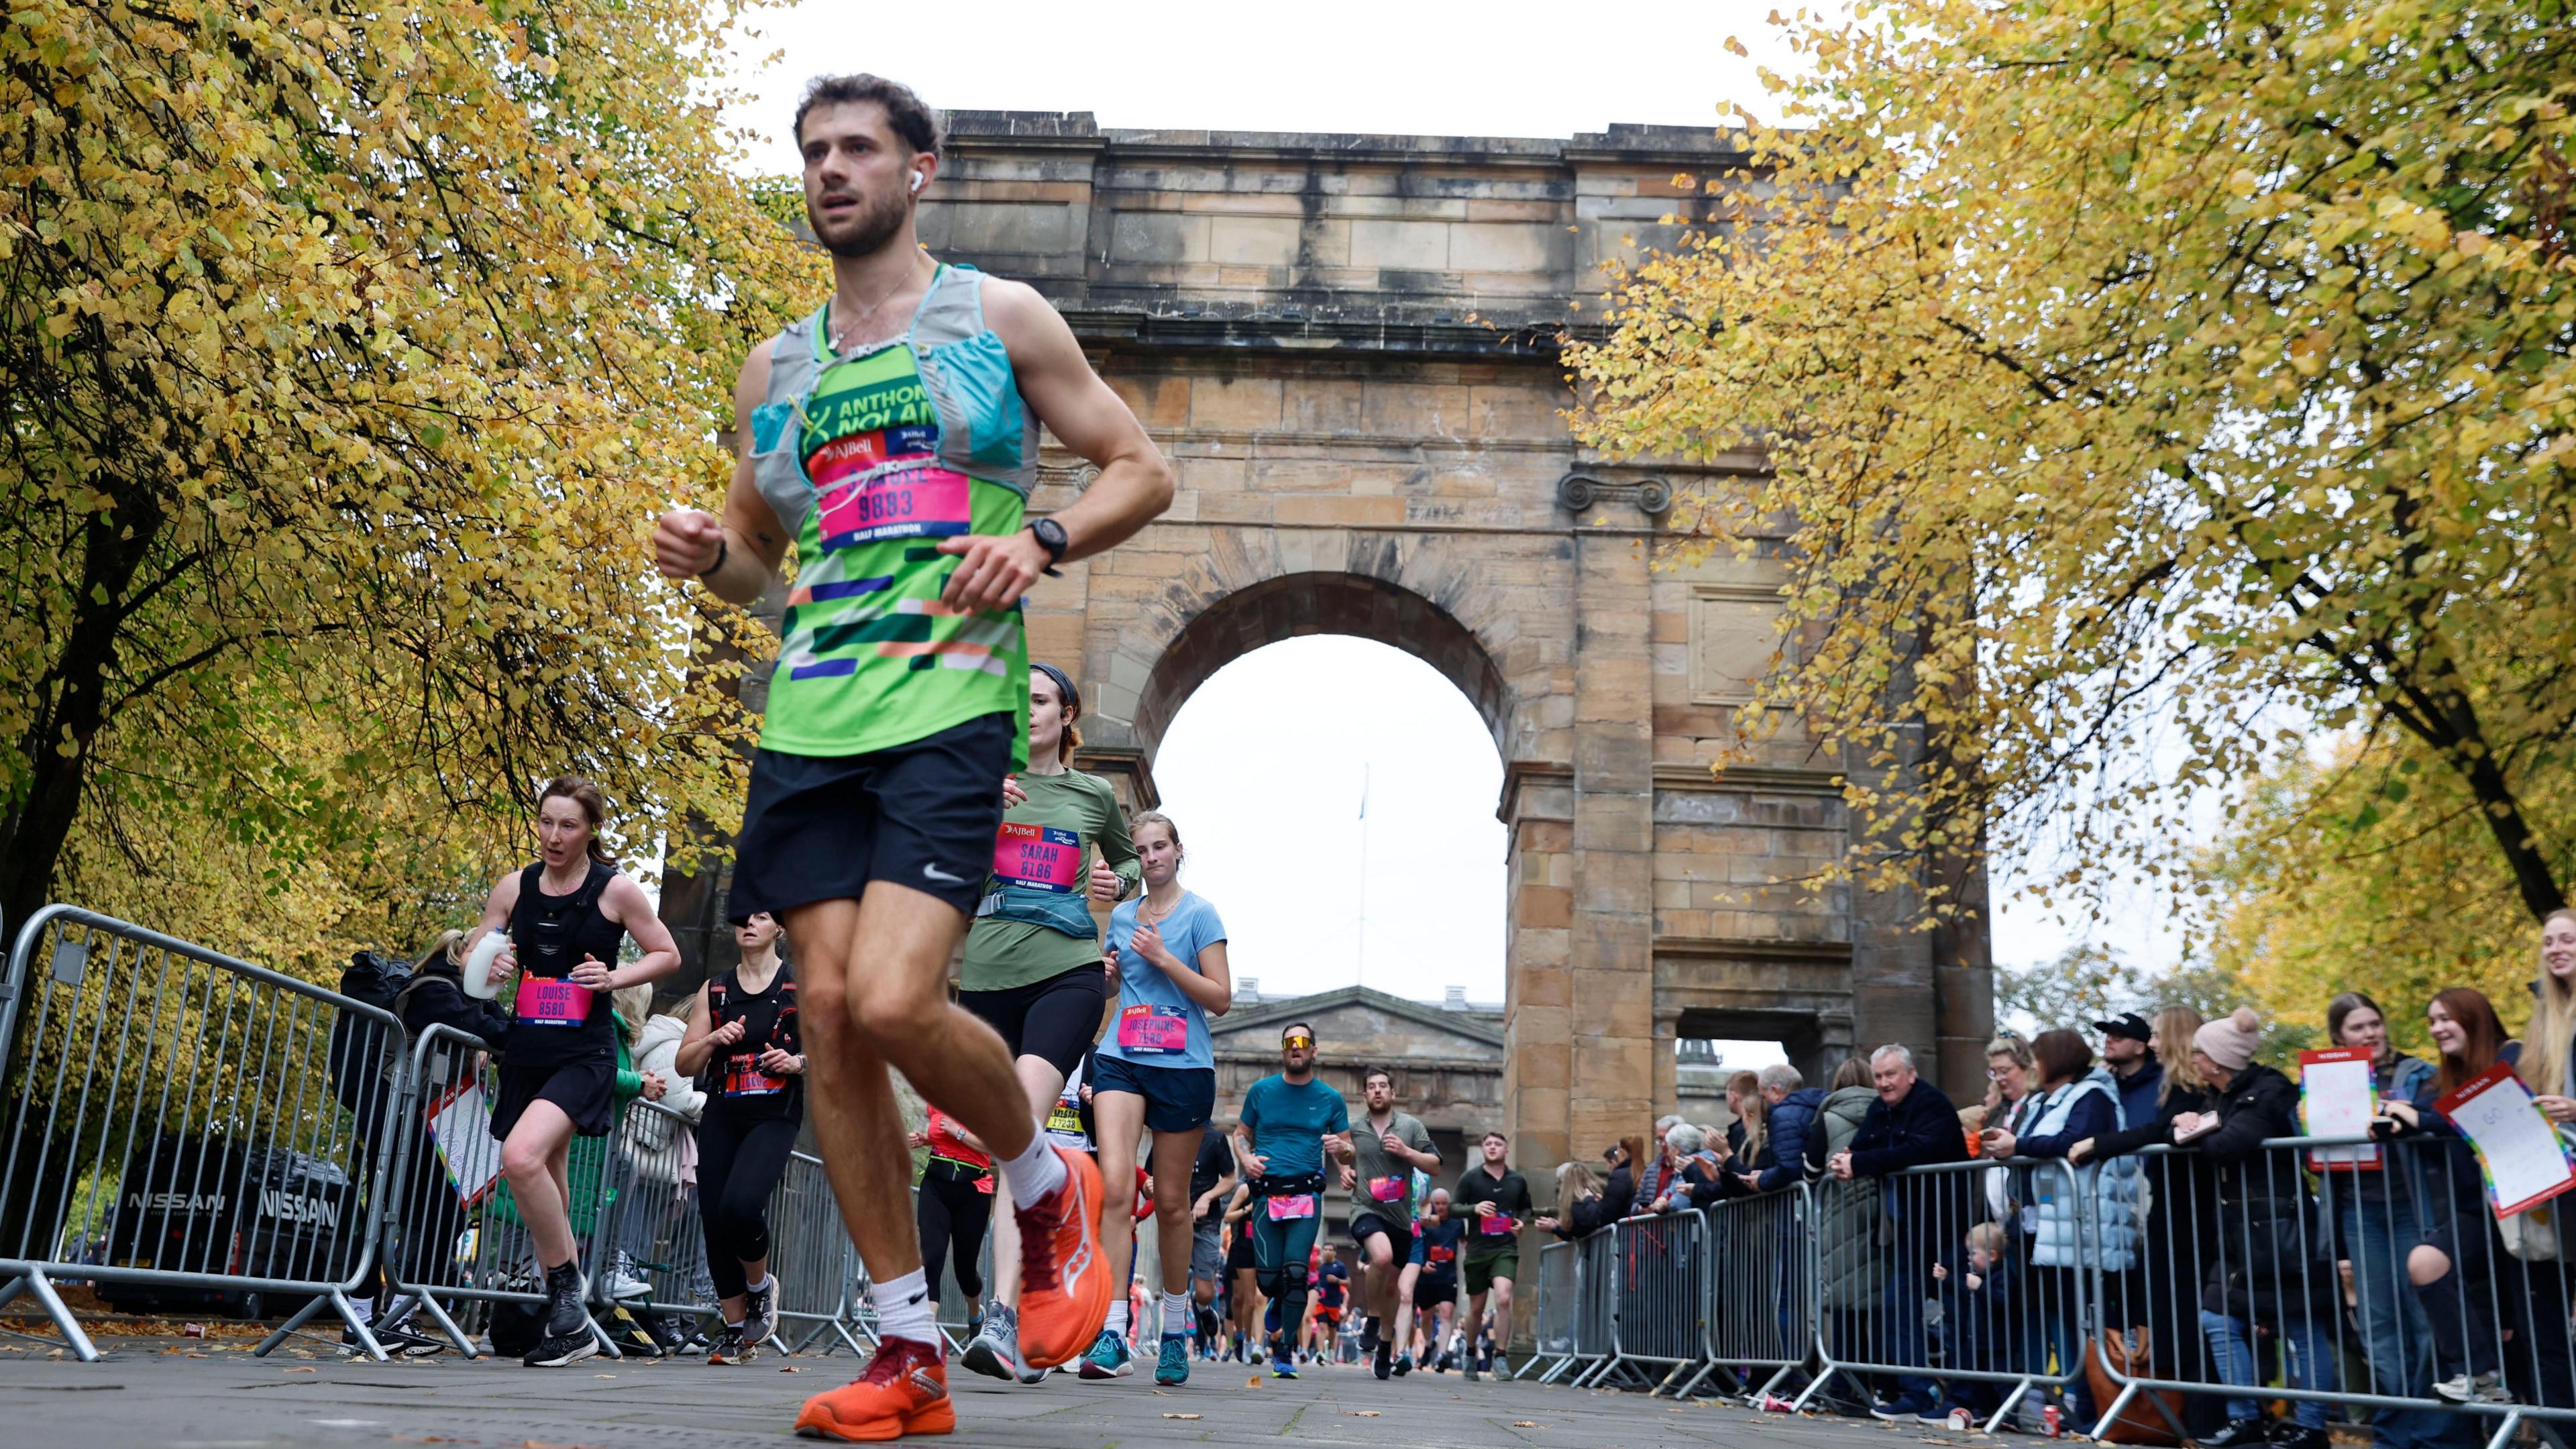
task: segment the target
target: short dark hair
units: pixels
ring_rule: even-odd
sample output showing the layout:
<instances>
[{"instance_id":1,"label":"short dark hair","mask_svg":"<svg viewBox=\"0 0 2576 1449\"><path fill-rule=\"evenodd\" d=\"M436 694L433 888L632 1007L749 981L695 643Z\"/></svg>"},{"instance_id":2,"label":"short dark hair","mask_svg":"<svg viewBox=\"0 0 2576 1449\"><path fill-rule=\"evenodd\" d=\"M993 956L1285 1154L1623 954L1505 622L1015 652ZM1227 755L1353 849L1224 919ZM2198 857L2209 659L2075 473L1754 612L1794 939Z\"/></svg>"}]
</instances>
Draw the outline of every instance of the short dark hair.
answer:
<instances>
[{"instance_id":1,"label":"short dark hair","mask_svg":"<svg viewBox=\"0 0 2576 1449\"><path fill-rule=\"evenodd\" d=\"M1504 1140L1508 1144L1509 1139L1506 1134L1497 1129L1489 1129L1480 1136L1479 1141L1489 1138Z\"/></svg>"},{"instance_id":2,"label":"short dark hair","mask_svg":"<svg viewBox=\"0 0 2576 1449\"><path fill-rule=\"evenodd\" d=\"M1391 1070L1383 1066L1375 1066L1368 1069L1363 1075L1363 1088L1371 1081L1382 1077L1387 1079L1391 1089L1393 1080Z\"/></svg>"},{"instance_id":3,"label":"short dark hair","mask_svg":"<svg viewBox=\"0 0 2576 1449\"><path fill-rule=\"evenodd\" d=\"M1284 1043L1286 1038L1302 1029L1311 1039L1317 1035L1311 1023L1302 1021L1293 1021L1283 1026L1281 1037Z\"/></svg>"},{"instance_id":4,"label":"short dark hair","mask_svg":"<svg viewBox=\"0 0 2576 1449\"><path fill-rule=\"evenodd\" d=\"M801 149L803 123L810 111L821 106L874 102L885 111L892 129L900 139L917 153L940 155L944 132L938 112L929 107L911 88L899 82L871 74L859 73L818 77L811 81L794 114L793 132Z\"/></svg>"}]
</instances>

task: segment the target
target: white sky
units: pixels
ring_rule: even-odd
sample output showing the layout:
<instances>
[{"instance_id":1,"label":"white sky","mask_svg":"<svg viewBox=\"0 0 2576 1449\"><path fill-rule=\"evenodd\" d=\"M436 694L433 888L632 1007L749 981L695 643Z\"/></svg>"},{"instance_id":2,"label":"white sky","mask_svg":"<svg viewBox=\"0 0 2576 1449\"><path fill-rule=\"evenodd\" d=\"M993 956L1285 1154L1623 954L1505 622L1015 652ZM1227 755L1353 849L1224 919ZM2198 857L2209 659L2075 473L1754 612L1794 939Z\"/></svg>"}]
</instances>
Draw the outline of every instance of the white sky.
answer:
<instances>
[{"instance_id":1,"label":"white sky","mask_svg":"<svg viewBox=\"0 0 2576 1449\"><path fill-rule=\"evenodd\" d=\"M787 129L801 87L817 73L870 70L906 81L936 107L1094 112L1103 127L1564 137L1621 122L1715 125L1739 105L1773 118L1756 65L1794 66L1764 20L1774 0L1720 0L1656 11L1650 31L1592 26L1560 4L1317 1L1289 11L1169 0L1115 0L1080 8L991 0L952 14L816 1L754 16L758 36L740 48L756 62L735 76L748 98L731 119L763 136L746 161L763 173L797 169ZM1445 680L1410 655L1355 639L1301 639L1261 651L1220 672L1179 712L1158 762L1158 782L1193 855L1188 882L1219 905L1233 935L1234 968L1268 993L1330 989L1359 975L1358 806L1363 766L1372 780L1366 979L1370 986L1432 1000L1453 983L1481 1002L1503 999L1503 831L1494 814L1501 764L1473 708ZM2008 905L1996 920L1996 959L2010 965L2041 959L2101 931ZM2114 941L2160 961L2174 952L2161 905L2143 895ZM1264 763L1297 759L1293 776Z\"/></svg>"}]
</instances>

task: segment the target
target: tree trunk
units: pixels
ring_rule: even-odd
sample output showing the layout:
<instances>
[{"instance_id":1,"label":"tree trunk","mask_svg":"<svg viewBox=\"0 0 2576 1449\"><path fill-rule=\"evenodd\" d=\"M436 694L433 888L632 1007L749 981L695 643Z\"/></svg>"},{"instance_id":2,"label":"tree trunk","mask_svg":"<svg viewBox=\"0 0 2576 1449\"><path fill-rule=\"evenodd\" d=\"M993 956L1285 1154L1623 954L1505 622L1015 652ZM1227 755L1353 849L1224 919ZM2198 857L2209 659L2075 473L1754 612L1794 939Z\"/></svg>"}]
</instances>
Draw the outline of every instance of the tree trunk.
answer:
<instances>
[{"instance_id":1,"label":"tree trunk","mask_svg":"<svg viewBox=\"0 0 2576 1449\"><path fill-rule=\"evenodd\" d=\"M166 519L159 500L147 488L128 489L114 510L93 515L84 530L81 577L69 627L53 666L35 688L43 700L19 746L30 772L25 796L0 821L0 928L11 934L50 898L62 852L77 818L94 740L109 718L108 694L123 632L125 597Z\"/></svg>"}]
</instances>

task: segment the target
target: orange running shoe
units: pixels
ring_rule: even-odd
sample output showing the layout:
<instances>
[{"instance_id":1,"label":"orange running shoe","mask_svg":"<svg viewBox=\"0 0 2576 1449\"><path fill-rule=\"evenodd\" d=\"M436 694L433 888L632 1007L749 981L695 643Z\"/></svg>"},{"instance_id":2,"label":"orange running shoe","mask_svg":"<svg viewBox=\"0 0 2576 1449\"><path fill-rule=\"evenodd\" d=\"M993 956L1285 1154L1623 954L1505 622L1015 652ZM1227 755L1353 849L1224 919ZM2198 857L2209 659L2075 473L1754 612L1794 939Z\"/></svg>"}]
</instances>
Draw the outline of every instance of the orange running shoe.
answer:
<instances>
[{"instance_id":1,"label":"orange running shoe","mask_svg":"<svg viewBox=\"0 0 2576 1449\"><path fill-rule=\"evenodd\" d=\"M1098 1235L1103 1181L1092 1158L1057 1145L1052 1148L1063 1161L1069 1179L1056 1193L1040 1204L1015 1208L1021 1239L1020 1347L1024 1361L1033 1369L1047 1369L1074 1360L1089 1348L1104 1325L1112 1297L1123 1285L1112 1284Z\"/></svg>"},{"instance_id":2,"label":"orange running shoe","mask_svg":"<svg viewBox=\"0 0 2576 1449\"><path fill-rule=\"evenodd\" d=\"M864 1374L849 1385L808 1398L794 1427L800 1436L848 1441L887 1441L907 1435L952 1434L957 1422L946 1384L942 1349L905 1338L884 1339Z\"/></svg>"}]
</instances>

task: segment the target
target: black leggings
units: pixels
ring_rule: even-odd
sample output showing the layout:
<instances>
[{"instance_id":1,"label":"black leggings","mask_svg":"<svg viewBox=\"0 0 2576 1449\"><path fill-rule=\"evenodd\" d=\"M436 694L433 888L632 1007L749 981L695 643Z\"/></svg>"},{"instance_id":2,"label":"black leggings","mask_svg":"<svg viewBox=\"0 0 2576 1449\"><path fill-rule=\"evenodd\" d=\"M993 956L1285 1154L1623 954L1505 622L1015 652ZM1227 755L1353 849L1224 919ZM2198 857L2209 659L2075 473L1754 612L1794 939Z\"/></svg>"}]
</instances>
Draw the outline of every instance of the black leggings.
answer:
<instances>
[{"instance_id":1,"label":"black leggings","mask_svg":"<svg viewBox=\"0 0 2576 1449\"><path fill-rule=\"evenodd\" d=\"M928 1293L934 1302L940 1297L943 1255L951 1259L960 1293L969 1300L979 1300L985 1288L978 1265L994 1204L992 1193L976 1182L950 1177L935 1165L923 1175L917 1197L916 1221Z\"/></svg>"},{"instance_id":2,"label":"black leggings","mask_svg":"<svg viewBox=\"0 0 2576 1449\"><path fill-rule=\"evenodd\" d=\"M765 1213L767 1202L784 1173L800 1127L794 1118L737 1119L717 1101L710 1103L696 1132L699 1151L699 1192L709 1274L718 1299L741 1296L748 1289L743 1263L767 1258L771 1247Z\"/></svg>"}]
</instances>

